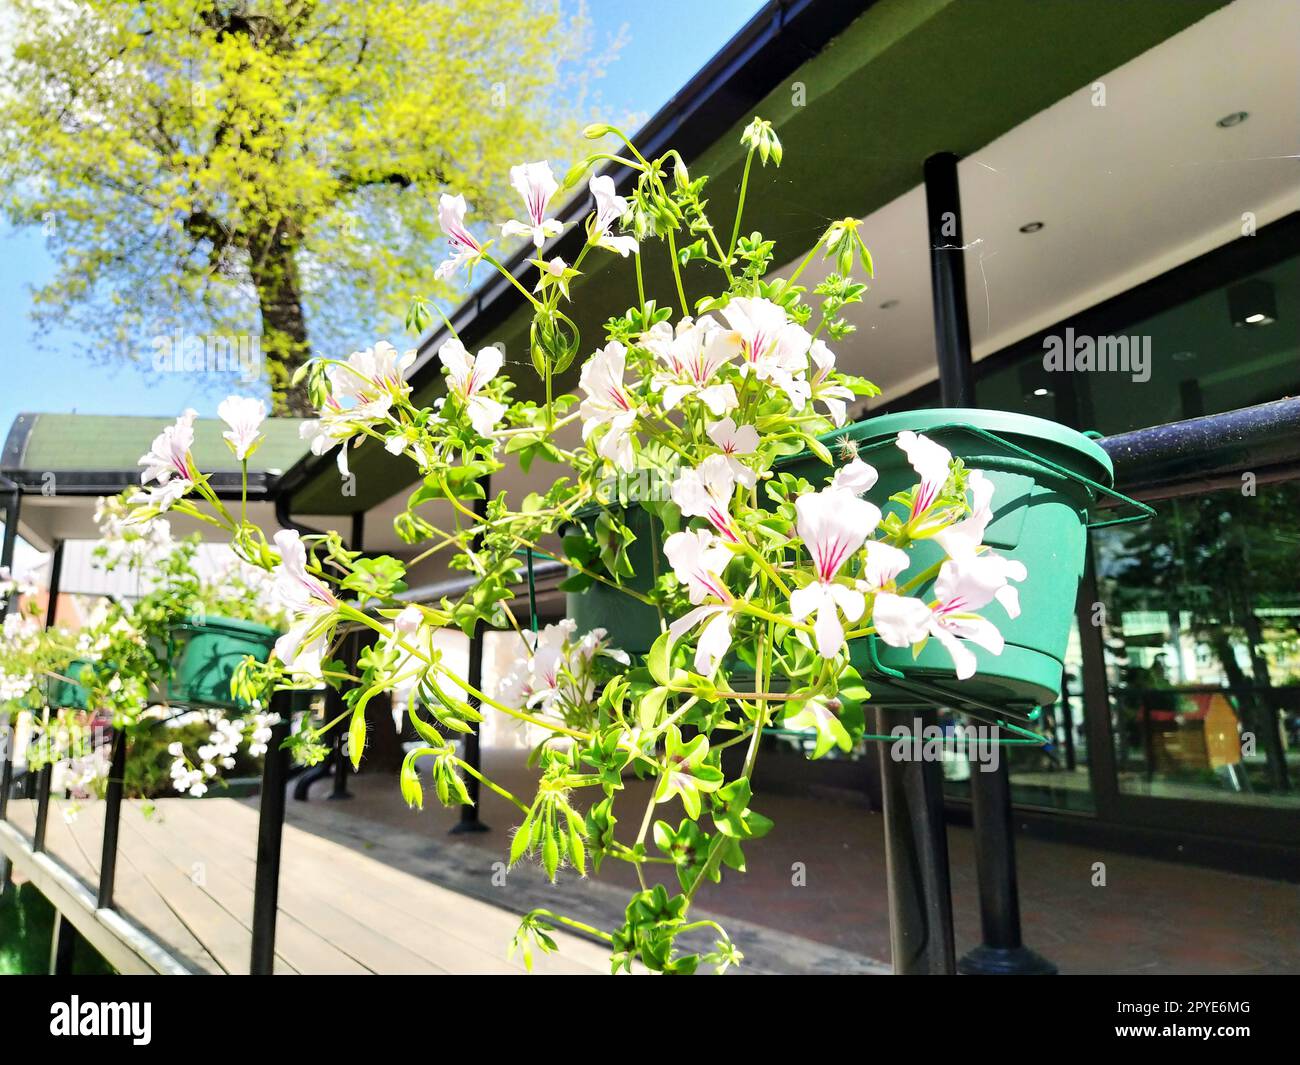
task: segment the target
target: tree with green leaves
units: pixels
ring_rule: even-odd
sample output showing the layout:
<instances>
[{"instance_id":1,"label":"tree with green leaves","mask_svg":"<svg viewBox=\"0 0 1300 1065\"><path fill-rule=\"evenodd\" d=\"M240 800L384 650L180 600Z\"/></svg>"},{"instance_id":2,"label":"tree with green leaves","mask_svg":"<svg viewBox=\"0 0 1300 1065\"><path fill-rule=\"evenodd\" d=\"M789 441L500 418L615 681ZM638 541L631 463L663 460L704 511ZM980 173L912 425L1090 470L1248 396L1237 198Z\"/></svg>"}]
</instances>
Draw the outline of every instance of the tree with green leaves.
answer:
<instances>
[{"instance_id":1,"label":"tree with green leaves","mask_svg":"<svg viewBox=\"0 0 1300 1065\"><path fill-rule=\"evenodd\" d=\"M34 296L37 329L54 324L79 329L93 355L148 361L153 337L182 334L257 335L278 413L306 414L311 410L303 387L292 383L293 371L311 356L400 324L400 312L376 299L376 293L444 295L452 290L434 277L437 194L449 185L473 197L482 217L506 216L509 166L573 144L587 83L603 60L583 60L589 42L582 8L566 15L557 0L366 0L346 3L309 0L10 0L9 50L0 71L0 207L13 223L42 226L59 270Z\"/></svg>"}]
</instances>

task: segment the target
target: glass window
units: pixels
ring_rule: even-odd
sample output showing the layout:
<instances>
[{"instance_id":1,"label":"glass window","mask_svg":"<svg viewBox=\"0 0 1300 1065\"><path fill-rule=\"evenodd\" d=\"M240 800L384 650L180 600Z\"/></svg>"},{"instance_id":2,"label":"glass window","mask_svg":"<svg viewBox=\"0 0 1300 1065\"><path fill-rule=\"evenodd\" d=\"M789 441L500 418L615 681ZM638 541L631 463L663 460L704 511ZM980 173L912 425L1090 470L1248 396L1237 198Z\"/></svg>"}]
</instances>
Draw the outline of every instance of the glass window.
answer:
<instances>
[{"instance_id":1,"label":"glass window","mask_svg":"<svg viewBox=\"0 0 1300 1065\"><path fill-rule=\"evenodd\" d=\"M1103 629L1119 788L1129 794L1300 807L1300 481L1260 486L1253 495L1244 488L1162 501L1152 523L1100 531L1093 538L1103 610L1097 612Z\"/></svg>"},{"instance_id":2,"label":"glass window","mask_svg":"<svg viewBox=\"0 0 1300 1065\"><path fill-rule=\"evenodd\" d=\"M1085 727L1080 642L1076 624L1072 630L1065 661L1064 695L1055 705L1042 708L1037 718L1026 726L1051 740L1047 745L1013 743L1003 745L999 751L1007 766L1013 801L1015 805L1093 813L1095 804L1090 782L1087 732ZM952 756L944 761L945 794L956 797L969 798L970 763L963 757ZM962 720L957 714L945 713L942 720L946 729L955 730Z\"/></svg>"},{"instance_id":3,"label":"glass window","mask_svg":"<svg viewBox=\"0 0 1300 1065\"><path fill-rule=\"evenodd\" d=\"M1090 314L1051 330L1051 336L1073 343L1075 352L1094 334L1122 341L1132 367L1145 360L1143 373L1095 369L1051 370L1045 367L1042 341L1027 342L1015 356L979 368L975 391L979 407L1023 412L1111 435L1160 424L1239 409L1300 392L1300 257L1293 257L1182 301L1155 314L1131 322L1101 325Z\"/></svg>"}]
</instances>

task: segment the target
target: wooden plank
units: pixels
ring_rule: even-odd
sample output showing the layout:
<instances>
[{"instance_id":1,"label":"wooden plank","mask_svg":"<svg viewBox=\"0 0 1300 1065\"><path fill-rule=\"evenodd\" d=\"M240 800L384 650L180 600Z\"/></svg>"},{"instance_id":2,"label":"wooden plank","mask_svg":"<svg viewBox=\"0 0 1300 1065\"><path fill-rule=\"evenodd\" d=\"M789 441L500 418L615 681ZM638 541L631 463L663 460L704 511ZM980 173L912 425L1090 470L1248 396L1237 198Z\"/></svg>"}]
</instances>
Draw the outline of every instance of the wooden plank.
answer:
<instances>
[{"instance_id":1,"label":"wooden plank","mask_svg":"<svg viewBox=\"0 0 1300 1065\"><path fill-rule=\"evenodd\" d=\"M386 865L350 847L286 825L282 860L276 972L523 973L522 962L505 957L519 920L516 914ZM256 854L257 811L236 800L175 798L156 801L154 819L145 819L139 802L124 803L116 898L122 913L148 930L152 939L195 971L247 973L249 960L251 913ZM86 803L77 822L65 824L60 811L52 808L47 836L52 854L90 885L97 883L98 854L102 835L102 807ZM537 972L607 973L604 948L572 935L557 933L562 955L535 957ZM30 834L36 804L11 802L12 821Z\"/></svg>"},{"instance_id":2,"label":"wooden plank","mask_svg":"<svg viewBox=\"0 0 1300 1065\"><path fill-rule=\"evenodd\" d=\"M126 975L158 974L183 975L192 972L165 947L114 912L95 909L95 896L90 889L47 854L33 854L28 840L8 822L0 822L0 847L13 864L14 868L45 896L57 910L67 918L92 947L120 973Z\"/></svg>"},{"instance_id":3,"label":"wooden plank","mask_svg":"<svg viewBox=\"0 0 1300 1065\"><path fill-rule=\"evenodd\" d=\"M387 866L349 848L286 825L282 875L282 894L287 883L309 884L316 898L324 897L316 912L343 907L351 913L364 914L376 931L391 939L399 937L405 946L439 968L460 973L525 973L521 960L507 958L507 948L520 919L515 914ZM536 956L534 970L540 972L608 972L603 948L561 933L563 956ZM199 804L189 803L180 815L191 817L194 831L226 831L234 819L207 815L208 799ZM256 852L250 831L222 837L227 847L241 850L250 862ZM255 812L237 802L233 804L255 822Z\"/></svg>"},{"instance_id":4,"label":"wooden plank","mask_svg":"<svg viewBox=\"0 0 1300 1065\"><path fill-rule=\"evenodd\" d=\"M183 871L161 854L143 831L143 817L129 804L123 803L119 847L155 890L161 902L183 923L226 973L247 974L249 970L251 938L247 926L204 889L196 885L187 871ZM136 920L148 926L151 915L147 913L132 913Z\"/></svg>"},{"instance_id":5,"label":"wooden plank","mask_svg":"<svg viewBox=\"0 0 1300 1065\"><path fill-rule=\"evenodd\" d=\"M444 973L452 971L408 947L409 929L401 922L388 921L369 895L344 893L345 883L329 873L325 862L313 857L304 864L287 829L283 849L279 902L281 914L312 929L366 969L376 973ZM254 882L257 817L241 803L229 802L227 809L214 808L214 801L205 800L201 803L169 803L168 818L188 831L201 832L218 843L233 872L251 886Z\"/></svg>"},{"instance_id":6,"label":"wooden plank","mask_svg":"<svg viewBox=\"0 0 1300 1065\"><path fill-rule=\"evenodd\" d=\"M507 960L506 951L520 921L519 913L459 893L387 865L349 847L303 830L294 829L299 844L313 850L320 862L340 863L339 851L351 856L352 862L346 866L349 880L365 878L365 897L378 900L402 914L404 919L428 926L434 934L467 943L493 960L492 972L526 971L519 959ZM568 974L577 972L608 974L608 956L603 946L568 933L554 933L561 949L559 955L534 955L534 972Z\"/></svg>"},{"instance_id":7,"label":"wooden plank","mask_svg":"<svg viewBox=\"0 0 1300 1065\"><path fill-rule=\"evenodd\" d=\"M156 823L146 824L136 808L133 828L162 857L197 887L240 922L246 935L242 972L248 969L247 953L252 944L252 874L244 876L231 868L231 851L212 838L210 822L220 822L225 805L239 805L223 798L196 800L176 798L158 803L160 818ZM276 972L365 974L370 970L333 942L333 926L326 937L292 915L281 912L276 928ZM204 809L204 824L191 831L175 822L184 807L194 805ZM123 824L130 820L125 813L128 805L123 807ZM281 892L285 891L285 876L281 874Z\"/></svg>"},{"instance_id":8,"label":"wooden plank","mask_svg":"<svg viewBox=\"0 0 1300 1065\"><path fill-rule=\"evenodd\" d=\"M222 968L159 894L148 879L132 861L119 839L113 906L122 914L133 919L132 914L147 915L149 931L153 936L203 972L214 974L223 973ZM70 827L95 871L95 884L97 889L99 865L102 855L104 804L85 807ZM84 829L77 829L84 822Z\"/></svg>"}]
</instances>

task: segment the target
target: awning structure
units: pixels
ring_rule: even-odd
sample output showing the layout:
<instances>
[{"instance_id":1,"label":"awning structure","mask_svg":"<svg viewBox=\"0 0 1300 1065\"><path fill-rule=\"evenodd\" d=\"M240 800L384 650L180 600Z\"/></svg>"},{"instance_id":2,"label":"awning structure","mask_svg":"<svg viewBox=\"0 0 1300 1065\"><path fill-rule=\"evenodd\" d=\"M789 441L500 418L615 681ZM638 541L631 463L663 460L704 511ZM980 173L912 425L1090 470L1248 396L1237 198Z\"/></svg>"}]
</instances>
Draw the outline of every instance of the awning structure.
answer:
<instances>
[{"instance_id":1,"label":"awning structure","mask_svg":"<svg viewBox=\"0 0 1300 1065\"><path fill-rule=\"evenodd\" d=\"M1293 76L1283 42L1294 13L1267 0L1203 0L1174 5L1023 3L1015 1L810 2L770 4L637 135L648 153L679 146L695 173L708 173L711 211L724 218L736 198L744 156L739 131L756 114L773 120L786 149L783 167L753 175L743 228L777 239L787 260L797 260L834 218L860 217L879 272L871 301L857 309L858 334L837 347L841 365L881 383L887 400L936 377L921 167L930 154L948 150L962 157L968 291L976 359L1083 306L1167 269L1185 255L1233 239L1223 181L1241 187L1242 167L1229 174L1198 163L1243 151L1214 140L1214 118L1254 95L1264 117L1249 134L1265 157L1287 127L1288 109L1277 106ZM350 455L356 494L343 496L332 456L307 456L281 480L289 509L308 523L364 511L367 548L402 552L390 528L415 479L410 465L367 444ZM467 345L504 344L508 369L523 394L538 386L527 353L528 312L510 284L492 275L451 317ZM603 320L630 304L636 287L628 261L592 258L596 267L574 284L574 301L586 351L601 343ZM1286 160L1262 161L1245 176L1261 225L1300 207L1300 194ZM440 328L423 337L413 379L416 402L430 404L443 390L436 350L446 335ZM648 289L672 291L667 259L655 247L644 261ZM496 475L493 488L526 492L547 474L539 465L532 480L514 468ZM1204 154L1176 158L1168 146L1204 125ZM574 227L544 251L572 260L583 235ZM1089 205L1108 196L1113 229L1090 230ZM1049 226L1036 246L1018 228L1054 208ZM1166 211L1148 226L1144 212L1195 193L1185 211ZM688 298L704 293L692 266L685 275ZM576 222L589 207L581 197L561 216ZM1099 81L1108 89L1104 108L1091 104ZM1248 52L1230 46L1244 32L1254 43ZM1064 111L1087 111L1084 120L1068 122ZM1103 180L1123 157L1126 169ZM630 175L614 170L624 188ZM1076 213L1073 199L1089 196Z\"/></svg>"},{"instance_id":2,"label":"awning structure","mask_svg":"<svg viewBox=\"0 0 1300 1065\"><path fill-rule=\"evenodd\" d=\"M148 452L154 438L175 420L149 417L22 413L14 420L0 456L0 490L10 494L16 486L20 494L18 534L39 550L51 550L60 541L98 538L93 516L97 500L140 484L139 458ZM300 460L308 449L298 436L302 419L270 419L264 424L266 438L250 461L249 482L250 514L268 528L276 523L274 497L280 475ZM196 419L194 455L202 471L214 474L212 483L221 497L240 498L241 468L221 436L226 427L219 419ZM176 515L173 524L178 535L199 532L210 538L214 528Z\"/></svg>"}]
</instances>

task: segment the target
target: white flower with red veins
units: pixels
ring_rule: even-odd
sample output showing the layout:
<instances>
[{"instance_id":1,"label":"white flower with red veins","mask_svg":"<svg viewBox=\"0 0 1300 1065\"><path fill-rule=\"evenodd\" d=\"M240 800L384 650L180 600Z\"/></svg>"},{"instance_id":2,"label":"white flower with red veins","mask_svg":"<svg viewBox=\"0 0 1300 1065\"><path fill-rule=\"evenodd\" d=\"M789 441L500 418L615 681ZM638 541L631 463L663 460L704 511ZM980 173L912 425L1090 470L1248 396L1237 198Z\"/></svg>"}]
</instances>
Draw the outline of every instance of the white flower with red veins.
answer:
<instances>
[{"instance_id":1,"label":"white flower with red veins","mask_svg":"<svg viewBox=\"0 0 1300 1065\"><path fill-rule=\"evenodd\" d=\"M435 272L435 278L444 281L464 265L471 265L481 258L485 248L469 233L464 221L467 205L463 196L443 193L440 198L438 212L440 224L447 237L452 250L452 256L440 264Z\"/></svg>"},{"instance_id":2,"label":"white flower with red veins","mask_svg":"<svg viewBox=\"0 0 1300 1065\"><path fill-rule=\"evenodd\" d=\"M795 410L802 410L810 394L810 386L804 375L808 368L808 354L812 339L804 328L789 320L784 310L776 304L764 298L741 297L732 300L721 310L729 325L740 335L742 343L741 373L752 373L761 380L768 380L785 391Z\"/></svg>"},{"instance_id":3,"label":"white flower with red veins","mask_svg":"<svg viewBox=\"0 0 1300 1065\"><path fill-rule=\"evenodd\" d=\"M738 426L732 418L728 417L710 426L707 431L709 437L721 450L727 461L733 475L738 483L747 488L755 486L757 479L757 473L739 460L738 456L755 454L759 443L759 435L755 426L747 424Z\"/></svg>"},{"instance_id":4,"label":"white flower with red veins","mask_svg":"<svg viewBox=\"0 0 1300 1065\"><path fill-rule=\"evenodd\" d=\"M992 520L991 501L995 485L982 471L974 470L968 474L967 485L971 492L972 513L965 519L936 533L933 538L951 559L966 560L978 558L980 566L987 571L1001 573L1003 582L995 596L1012 618L1019 615L1019 598L1017 589L1005 582L1009 580L1024 581L1028 575L1023 563L1005 558L984 547L982 543L988 526Z\"/></svg>"},{"instance_id":5,"label":"white flower with red veins","mask_svg":"<svg viewBox=\"0 0 1300 1065\"><path fill-rule=\"evenodd\" d=\"M909 517L909 531L914 538L922 538L947 525L949 513L929 514L943 490L950 475L951 454L939 444L922 435L909 431L903 431L898 434L897 446L905 452L920 481L916 489Z\"/></svg>"},{"instance_id":6,"label":"white flower with red veins","mask_svg":"<svg viewBox=\"0 0 1300 1065\"><path fill-rule=\"evenodd\" d=\"M339 601L321 579L308 571L306 550L296 530L280 530L274 538L282 559L274 572L274 590L278 598L295 616L289 630L276 641L275 652L291 673L308 675L320 680L323 656L327 648L331 618L339 605Z\"/></svg>"},{"instance_id":7,"label":"white flower with red veins","mask_svg":"<svg viewBox=\"0 0 1300 1065\"><path fill-rule=\"evenodd\" d=\"M975 612L993 601L1006 586L1009 565L1023 573L1023 565L987 556L971 556L944 562L934 585L935 601L932 605L919 599L882 592L876 595L873 610L873 622L880 638L889 646L904 647L922 644L931 636L939 640L952 658L958 679L967 679L975 673L976 655L961 641L968 640L995 654L1000 654L1004 645L1002 634L993 623Z\"/></svg>"},{"instance_id":8,"label":"white flower with red veins","mask_svg":"<svg viewBox=\"0 0 1300 1065\"><path fill-rule=\"evenodd\" d=\"M594 218L592 235L596 246L615 252L623 257L638 250L638 242L631 236L616 236L611 234L611 227L628 211L627 199L617 195L612 178L606 175L592 177L589 183L589 189L595 201L596 208Z\"/></svg>"},{"instance_id":9,"label":"white flower with red veins","mask_svg":"<svg viewBox=\"0 0 1300 1065\"><path fill-rule=\"evenodd\" d=\"M395 399L409 393L410 387L404 378L417 355L415 348L399 353L393 345L385 341L378 341L374 347L351 353L344 364L331 366L328 371L332 396L336 400L341 398L354 400L354 406L344 409L348 419L358 422L379 420L386 417Z\"/></svg>"},{"instance_id":10,"label":"white flower with red veins","mask_svg":"<svg viewBox=\"0 0 1300 1065\"><path fill-rule=\"evenodd\" d=\"M129 503L156 507L160 511L166 511L190 490L197 475L190 452L194 438L193 423L198 414L194 409L187 409L174 424L165 428L154 440L148 453L140 458L139 465L145 467L141 476L142 485L148 486L151 481L157 481L157 487L148 488L132 496Z\"/></svg>"},{"instance_id":11,"label":"white flower with red veins","mask_svg":"<svg viewBox=\"0 0 1300 1065\"><path fill-rule=\"evenodd\" d=\"M499 348L490 346L480 350L476 356L471 356L459 339L451 338L441 345L438 352L439 359L447 371L448 386L451 393L462 405L475 431L485 437L490 437L506 410L505 405L483 394L486 387L496 376L503 364L503 356Z\"/></svg>"},{"instance_id":12,"label":"white flower with red veins","mask_svg":"<svg viewBox=\"0 0 1300 1065\"><path fill-rule=\"evenodd\" d=\"M685 516L706 518L724 539L732 543L740 543L740 538L730 514L731 499L736 482L727 455L710 455L697 468L684 470L672 486L671 497Z\"/></svg>"},{"instance_id":13,"label":"white flower with red veins","mask_svg":"<svg viewBox=\"0 0 1300 1065\"><path fill-rule=\"evenodd\" d=\"M825 658L835 657L846 641L839 612L850 622L858 621L866 608L862 592L837 581L838 574L880 521L881 513L877 507L841 488L830 487L820 492L803 494L796 501L796 529L813 561L815 577L812 583L793 592L790 597L791 616L798 621L815 614L814 632L817 652Z\"/></svg>"},{"instance_id":14,"label":"white flower with red veins","mask_svg":"<svg viewBox=\"0 0 1300 1065\"><path fill-rule=\"evenodd\" d=\"M741 352L741 339L735 331L724 328L708 315L695 320L688 316L678 323L675 330L666 322L658 323L642 335L639 343L667 367L669 373L657 375L652 379L652 387L663 392L663 408L669 411L675 409L685 397L693 395L715 416L721 416L738 405L735 387L729 382L714 382L718 372Z\"/></svg>"},{"instance_id":15,"label":"white flower with red veins","mask_svg":"<svg viewBox=\"0 0 1300 1065\"><path fill-rule=\"evenodd\" d=\"M579 383L587 398L580 403L580 414L583 419L582 437L587 442L600 427L606 429L596 446L597 454L611 462L626 473L636 468L631 432L637 416L636 403L625 385L626 349L619 341L610 341L583 366Z\"/></svg>"},{"instance_id":16,"label":"white flower with red veins","mask_svg":"<svg viewBox=\"0 0 1300 1065\"><path fill-rule=\"evenodd\" d=\"M540 248L548 238L559 234L563 227L558 220L546 218L546 209L558 186L548 162L539 162L514 166L510 169L511 183L525 200L528 222L521 222L513 219L502 224L501 231L504 236L525 236L531 239L535 247Z\"/></svg>"},{"instance_id":17,"label":"white flower with red veins","mask_svg":"<svg viewBox=\"0 0 1300 1065\"><path fill-rule=\"evenodd\" d=\"M712 534L702 529L675 533L664 542L664 551L679 582L687 587L689 600L696 607L669 625L670 641L675 642L692 629L701 626L694 662L695 672L710 677L731 646L735 600L720 577L732 557L731 551Z\"/></svg>"}]
</instances>

